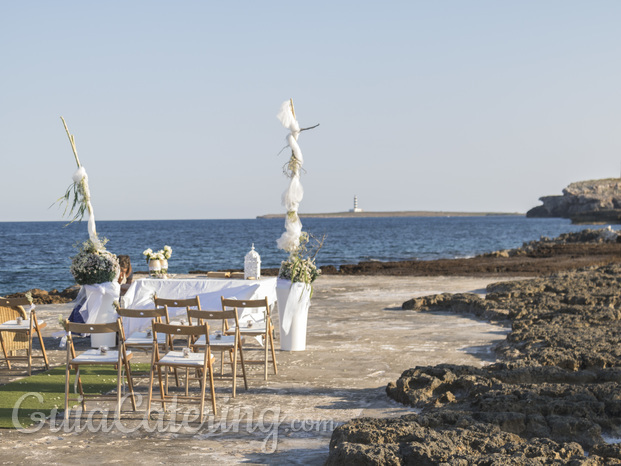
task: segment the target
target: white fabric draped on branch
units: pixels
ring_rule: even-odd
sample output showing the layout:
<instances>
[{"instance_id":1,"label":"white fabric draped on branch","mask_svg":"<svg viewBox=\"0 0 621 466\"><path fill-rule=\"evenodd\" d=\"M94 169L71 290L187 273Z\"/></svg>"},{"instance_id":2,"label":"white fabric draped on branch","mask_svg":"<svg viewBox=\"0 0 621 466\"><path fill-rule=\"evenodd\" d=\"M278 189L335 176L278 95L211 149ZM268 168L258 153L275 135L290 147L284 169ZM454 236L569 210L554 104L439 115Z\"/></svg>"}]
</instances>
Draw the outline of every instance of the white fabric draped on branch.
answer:
<instances>
[{"instance_id":1,"label":"white fabric draped on branch","mask_svg":"<svg viewBox=\"0 0 621 466\"><path fill-rule=\"evenodd\" d=\"M303 188L300 181L300 172L303 162L303 156L297 141L300 131L300 126L296 119L292 101L285 101L281 106L280 110L277 117L284 127L288 129L290 133L287 137L287 141L292 152L290 161L288 165L290 180L289 185L282 196L282 203L288 212L285 218L285 231L277 241L277 247L291 253L298 249L300 236L302 232L302 225L298 215L298 209L303 197Z\"/></svg>"},{"instance_id":2,"label":"white fabric draped on branch","mask_svg":"<svg viewBox=\"0 0 621 466\"><path fill-rule=\"evenodd\" d=\"M88 183L88 176L84 167L80 166L72 176L72 180L78 185L84 200L86 203L89 215L88 222L88 231L90 240L95 244L98 249L102 246L97 235L94 212L91 202L90 189Z\"/></svg>"}]
</instances>

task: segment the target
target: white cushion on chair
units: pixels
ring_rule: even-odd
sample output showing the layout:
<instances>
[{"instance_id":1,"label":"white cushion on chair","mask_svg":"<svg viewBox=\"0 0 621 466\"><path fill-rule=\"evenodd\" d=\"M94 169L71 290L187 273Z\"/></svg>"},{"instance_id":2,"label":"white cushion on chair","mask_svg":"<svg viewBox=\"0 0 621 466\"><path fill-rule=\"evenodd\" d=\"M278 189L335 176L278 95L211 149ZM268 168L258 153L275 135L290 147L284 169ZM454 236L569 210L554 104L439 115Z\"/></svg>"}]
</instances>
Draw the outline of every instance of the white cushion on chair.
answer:
<instances>
[{"instance_id":1,"label":"white cushion on chair","mask_svg":"<svg viewBox=\"0 0 621 466\"><path fill-rule=\"evenodd\" d=\"M235 338L233 334L233 336L222 336L218 338L214 335L210 335L210 346L228 346L233 347L235 342ZM205 336L203 335L192 345L197 346L205 346L206 342L205 341Z\"/></svg>"},{"instance_id":2,"label":"white cushion on chair","mask_svg":"<svg viewBox=\"0 0 621 466\"><path fill-rule=\"evenodd\" d=\"M109 350L106 354L101 354L100 349L90 349L80 354L70 362L70 364L77 363L75 364L94 363L118 363L118 351L113 351ZM127 355L131 354L131 352L127 350Z\"/></svg>"},{"instance_id":3,"label":"white cushion on chair","mask_svg":"<svg viewBox=\"0 0 621 466\"><path fill-rule=\"evenodd\" d=\"M196 353L190 352L189 357L185 358L182 351L169 351L164 357L160 359L157 363L162 364L174 364L183 365L200 366L204 365L205 357L204 353ZM212 363L214 359L215 359L212 354Z\"/></svg>"},{"instance_id":4,"label":"white cushion on chair","mask_svg":"<svg viewBox=\"0 0 621 466\"><path fill-rule=\"evenodd\" d=\"M30 320L23 320L21 324L17 324L17 320L10 320L0 324L0 329L3 330L29 330L30 326Z\"/></svg>"},{"instance_id":5,"label":"white cushion on chair","mask_svg":"<svg viewBox=\"0 0 621 466\"><path fill-rule=\"evenodd\" d=\"M252 326L250 327L244 324L240 325L240 333L265 333L266 329L266 321L261 321L259 322L253 322ZM226 332L229 333L234 331L235 327L233 326Z\"/></svg>"},{"instance_id":6,"label":"white cushion on chair","mask_svg":"<svg viewBox=\"0 0 621 466\"><path fill-rule=\"evenodd\" d=\"M153 345L153 336L147 336L147 331L139 331L133 333L125 342L126 345ZM159 333L157 337L158 344L164 344L166 341L166 335Z\"/></svg>"}]
</instances>

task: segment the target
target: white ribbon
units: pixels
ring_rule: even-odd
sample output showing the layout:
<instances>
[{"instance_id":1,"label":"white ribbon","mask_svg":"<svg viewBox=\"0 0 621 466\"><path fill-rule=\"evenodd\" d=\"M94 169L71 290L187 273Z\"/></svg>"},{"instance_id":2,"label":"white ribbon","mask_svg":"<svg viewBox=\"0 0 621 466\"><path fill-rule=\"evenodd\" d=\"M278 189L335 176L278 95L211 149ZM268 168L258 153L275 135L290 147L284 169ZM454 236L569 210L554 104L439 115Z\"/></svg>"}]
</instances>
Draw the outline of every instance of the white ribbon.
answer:
<instances>
[{"instance_id":1,"label":"white ribbon","mask_svg":"<svg viewBox=\"0 0 621 466\"><path fill-rule=\"evenodd\" d=\"M301 202L303 197L303 189L300 180L300 169L303 163L303 158L301 150L297 142L300 131L300 127L293 113L292 105L291 101L285 101L281 106L279 111L277 117L284 127L290 130L290 134L287 135L287 142L292 151L292 156L299 162L293 166L291 178L288 186L282 196L282 203L285 207L287 211L287 215L285 219L285 231L277 241L277 247L291 253L299 248L299 240L302 230L302 225L297 214Z\"/></svg>"},{"instance_id":2,"label":"white ribbon","mask_svg":"<svg viewBox=\"0 0 621 466\"><path fill-rule=\"evenodd\" d=\"M72 176L74 183L81 184L82 188L82 194L87 205L87 209L89 214L88 225L89 237L98 250L102 247L96 232L96 228L94 212L91 202L90 188L88 184L88 176L84 167L80 166Z\"/></svg>"},{"instance_id":3,"label":"white ribbon","mask_svg":"<svg viewBox=\"0 0 621 466\"><path fill-rule=\"evenodd\" d=\"M118 300L120 295L120 286L117 281L98 284L82 286L86 297L79 312L85 322L89 324L94 323L105 323L114 321L116 313L113 304L114 300Z\"/></svg>"},{"instance_id":4,"label":"white ribbon","mask_svg":"<svg viewBox=\"0 0 621 466\"><path fill-rule=\"evenodd\" d=\"M310 304L310 297L311 287L303 283L299 282L292 283L288 280L278 279L277 286L279 313L279 317L281 320L281 327L284 332L288 334L290 330L295 317L307 311Z\"/></svg>"}]
</instances>

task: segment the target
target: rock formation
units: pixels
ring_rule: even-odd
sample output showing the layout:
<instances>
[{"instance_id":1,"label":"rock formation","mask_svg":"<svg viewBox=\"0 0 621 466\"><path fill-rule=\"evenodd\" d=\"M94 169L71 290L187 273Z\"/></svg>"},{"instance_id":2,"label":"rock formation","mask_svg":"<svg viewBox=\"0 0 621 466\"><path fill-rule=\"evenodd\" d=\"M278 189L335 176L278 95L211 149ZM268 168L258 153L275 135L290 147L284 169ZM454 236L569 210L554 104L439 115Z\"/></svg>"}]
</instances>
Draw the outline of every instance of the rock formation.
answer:
<instances>
[{"instance_id":1,"label":"rock formation","mask_svg":"<svg viewBox=\"0 0 621 466\"><path fill-rule=\"evenodd\" d=\"M439 310L466 313L493 320L509 320L512 329L507 338L495 349L503 361L483 368L453 365L413 368L405 371L397 381L389 383L386 390L390 398L418 409L420 413L393 419L356 419L338 427L333 433L328 464L577 464L601 465L621 463L621 444L605 440L621 436L621 264L570 271L543 278L497 283L489 286L485 298L473 294L439 295L412 299L403 304L403 309L422 312Z\"/></svg>"},{"instance_id":2,"label":"rock formation","mask_svg":"<svg viewBox=\"0 0 621 466\"><path fill-rule=\"evenodd\" d=\"M621 216L621 178L612 178L608 179L584 181L572 183L565 188L562 195L546 196L540 198L544 205L535 207L527 212L527 217L553 217L570 218L577 222L596 221L600 218L602 222L617 223Z\"/></svg>"}]
</instances>

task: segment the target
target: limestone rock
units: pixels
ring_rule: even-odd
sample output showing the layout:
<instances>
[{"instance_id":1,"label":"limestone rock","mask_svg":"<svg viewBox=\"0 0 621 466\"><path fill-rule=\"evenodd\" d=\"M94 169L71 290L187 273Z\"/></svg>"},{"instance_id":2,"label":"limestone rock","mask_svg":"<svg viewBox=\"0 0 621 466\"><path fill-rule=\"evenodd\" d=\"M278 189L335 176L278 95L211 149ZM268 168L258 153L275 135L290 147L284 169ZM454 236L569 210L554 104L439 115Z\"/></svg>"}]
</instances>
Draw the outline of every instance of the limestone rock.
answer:
<instances>
[{"instance_id":1,"label":"limestone rock","mask_svg":"<svg viewBox=\"0 0 621 466\"><path fill-rule=\"evenodd\" d=\"M543 204L532 209L527 212L527 217L558 217L567 218L588 213L612 211L621 208L621 179L617 178L609 178L611 179L591 180L572 183L565 188L562 195L546 196L540 198Z\"/></svg>"},{"instance_id":2,"label":"limestone rock","mask_svg":"<svg viewBox=\"0 0 621 466\"><path fill-rule=\"evenodd\" d=\"M489 286L485 298L472 294L446 294L412 299L403 304L403 308L422 312L438 310L467 313L489 318L500 308L511 322L511 332L497 350L503 362L481 368L453 365L414 368L404 371L399 379L388 384L386 392L394 400L416 408L420 413L393 419L356 419L338 427L333 433L328 464L573 464L605 465L621 463L621 446L604 442L605 436L621 437L621 265L608 265L564 272L543 278L499 283ZM564 246L571 246L578 237L566 236ZM597 238L596 234L584 233L581 238ZM532 252L541 250L540 245L533 245Z\"/></svg>"}]
</instances>

